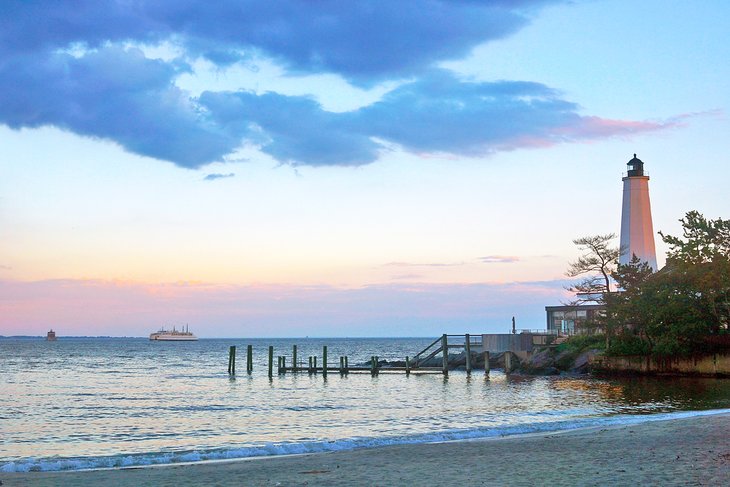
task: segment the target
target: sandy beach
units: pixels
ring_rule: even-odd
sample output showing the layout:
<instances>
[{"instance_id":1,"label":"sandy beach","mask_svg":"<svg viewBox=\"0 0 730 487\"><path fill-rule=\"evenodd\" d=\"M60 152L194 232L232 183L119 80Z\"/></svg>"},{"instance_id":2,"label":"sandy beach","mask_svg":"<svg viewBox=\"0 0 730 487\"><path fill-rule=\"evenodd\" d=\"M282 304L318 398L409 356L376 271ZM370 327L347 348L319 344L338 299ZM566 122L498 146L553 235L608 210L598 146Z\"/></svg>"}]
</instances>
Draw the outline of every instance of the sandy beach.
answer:
<instances>
[{"instance_id":1,"label":"sandy beach","mask_svg":"<svg viewBox=\"0 0 730 487\"><path fill-rule=\"evenodd\" d=\"M715 415L644 423L629 426L583 429L559 433L434 444L404 445L307 455L260 458L248 460L97 471L8 473L0 474L2 486L71 486L86 485L131 486L150 485L154 486L329 485L450 485L726 485L730 480L730 414Z\"/></svg>"}]
</instances>

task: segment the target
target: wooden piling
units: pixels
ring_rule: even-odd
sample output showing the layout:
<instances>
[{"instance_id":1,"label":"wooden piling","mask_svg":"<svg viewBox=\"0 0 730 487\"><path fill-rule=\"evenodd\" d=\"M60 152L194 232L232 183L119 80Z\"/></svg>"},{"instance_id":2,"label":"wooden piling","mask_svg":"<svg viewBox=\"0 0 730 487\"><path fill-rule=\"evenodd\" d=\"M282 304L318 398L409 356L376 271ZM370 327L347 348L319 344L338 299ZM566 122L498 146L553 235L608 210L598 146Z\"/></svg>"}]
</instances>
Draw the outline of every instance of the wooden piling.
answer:
<instances>
[{"instance_id":1,"label":"wooden piling","mask_svg":"<svg viewBox=\"0 0 730 487\"><path fill-rule=\"evenodd\" d=\"M349 375L349 369L348 356L344 356L344 362L345 374L348 375Z\"/></svg>"},{"instance_id":2,"label":"wooden piling","mask_svg":"<svg viewBox=\"0 0 730 487\"><path fill-rule=\"evenodd\" d=\"M247 348L247 372L250 376L251 375L253 367L253 358L252 345L248 345Z\"/></svg>"},{"instance_id":3,"label":"wooden piling","mask_svg":"<svg viewBox=\"0 0 730 487\"><path fill-rule=\"evenodd\" d=\"M273 346L269 346L268 355L268 377L271 378L273 377L273 364L274 348Z\"/></svg>"},{"instance_id":4,"label":"wooden piling","mask_svg":"<svg viewBox=\"0 0 730 487\"><path fill-rule=\"evenodd\" d=\"M325 377L326 379L327 373L327 362L328 364L327 357L327 346L323 346L322 367L322 371L323 377Z\"/></svg>"},{"instance_id":5,"label":"wooden piling","mask_svg":"<svg viewBox=\"0 0 730 487\"><path fill-rule=\"evenodd\" d=\"M229 352L229 356L228 373L231 375L235 375L235 364L236 346L230 346Z\"/></svg>"},{"instance_id":6,"label":"wooden piling","mask_svg":"<svg viewBox=\"0 0 730 487\"><path fill-rule=\"evenodd\" d=\"M504 353L504 362L505 364L504 369L506 374L508 374L512 372L512 352L508 351Z\"/></svg>"},{"instance_id":7,"label":"wooden piling","mask_svg":"<svg viewBox=\"0 0 730 487\"><path fill-rule=\"evenodd\" d=\"M375 376L376 374L376 361L375 356L371 356L371 376Z\"/></svg>"},{"instance_id":8,"label":"wooden piling","mask_svg":"<svg viewBox=\"0 0 730 487\"><path fill-rule=\"evenodd\" d=\"M292 354L292 372L297 372L297 345L293 345Z\"/></svg>"},{"instance_id":9,"label":"wooden piling","mask_svg":"<svg viewBox=\"0 0 730 487\"><path fill-rule=\"evenodd\" d=\"M490 371L490 364L489 362L490 358L490 354L488 350L483 351L484 358L485 370L485 375L489 375Z\"/></svg>"},{"instance_id":10,"label":"wooden piling","mask_svg":"<svg viewBox=\"0 0 730 487\"><path fill-rule=\"evenodd\" d=\"M442 372L444 375L448 375L448 344L447 335L443 334L441 339L442 343L442 356L443 354L442 363Z\"/></svg>"},{"instance_id":11,"label":"wooden piling","mask_svg":"<svg viewBox=\"0 0 730 487\"><path fill-rule=\"evenodd\" d=\"M284 374L286 373L286 358L285 356L281 356L282 368L281 373Z\"/></svg>"},{"instance_id":12,"label":"wooden piling","mask_svg":"<svg viewBox=\"0 0 730 487\"><path fill-rule=\"evenodd\" d=\"M405 372L407 376L410 374L410 361L409 356L406 356L405 361Z\"/></svg>"},{"instance_id":13,"label":"wooden piling","mask_svg":"<svg viewBox=\"0 0 730 487\"><path fill-rule=\"evenodd\" d=\"M317 358L316 356L312 356L313 366L313 373L315 373L316 375L317 369Z\"/></svg>"},{"instance_id":14,"label":"wooden piling","mask_svg":"<svg viewBox=\"0 0 730 487\"><path fill-rule=\"evenodd\" d=\"M344 375L344 356L340 356L340 364L339 371L341 376Z\"/></svg>"},{"instance_id":15,"label":"wooden piling","mask_svg":"<svg viewBox=\"0 0 730 487\"><path fill-rule=\"evenodd\" d=\"M308 359L308 372L311 376L312 372L312 356L309 356Z\"/></svg>"},{"instance_id":16,"label":"wooden piling","mask_svg":"<svg viewBox=\"0 0 730 487\"><path fill-rule=\"evenodd\" d=\"M470 339L470 335L466 333L465 338L465 343L466 365L466 371L467 375L471 375L472 368L471 359Z\"/></svg>"}]
</instances>

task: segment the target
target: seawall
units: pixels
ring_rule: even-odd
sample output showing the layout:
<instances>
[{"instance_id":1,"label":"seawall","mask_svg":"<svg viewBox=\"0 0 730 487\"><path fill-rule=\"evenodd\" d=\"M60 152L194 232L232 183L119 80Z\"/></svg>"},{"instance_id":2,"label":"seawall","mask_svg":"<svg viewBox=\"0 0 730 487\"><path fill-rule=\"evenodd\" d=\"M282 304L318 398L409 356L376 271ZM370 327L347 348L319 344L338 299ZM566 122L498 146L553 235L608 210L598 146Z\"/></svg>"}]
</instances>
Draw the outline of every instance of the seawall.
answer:
<instances>
[{"instance_id":1,"label":"seawall","mask_svg":"<svg viewBox=\"0 0 730 487\"><path fill-rule=\"evenodd\" d=\"M730 352L726 352L685 358L659 358L643 356L598 356L591 359L591 368L593 372L604 373L627 374L676 375L713 377L730 377Z\"/></svg>"}]
</instances>

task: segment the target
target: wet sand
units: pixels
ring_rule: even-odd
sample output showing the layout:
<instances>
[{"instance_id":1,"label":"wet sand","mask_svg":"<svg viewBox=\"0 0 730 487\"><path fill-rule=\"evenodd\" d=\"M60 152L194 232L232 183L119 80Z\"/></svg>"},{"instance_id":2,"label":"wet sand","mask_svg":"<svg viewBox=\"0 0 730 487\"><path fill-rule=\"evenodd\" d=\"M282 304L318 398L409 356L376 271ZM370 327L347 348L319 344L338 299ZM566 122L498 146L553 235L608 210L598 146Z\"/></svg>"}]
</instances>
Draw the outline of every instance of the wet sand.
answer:
<instances>
[{"instance_id":1,"label":"wet sand","mask_svg":"<svg viewBox=\"0 0 730 487\"><path fill-rule=\"evenodd\" d=\"M0 473L2 486L179 486L358 485L377 486L400 485L651 485L730 485L730 414L719 414L600 429L592 428L559 433L434 444L404 445L297 456L260 458L246 460L110 470L67 472Z\"/></svg>"}]
</instances>

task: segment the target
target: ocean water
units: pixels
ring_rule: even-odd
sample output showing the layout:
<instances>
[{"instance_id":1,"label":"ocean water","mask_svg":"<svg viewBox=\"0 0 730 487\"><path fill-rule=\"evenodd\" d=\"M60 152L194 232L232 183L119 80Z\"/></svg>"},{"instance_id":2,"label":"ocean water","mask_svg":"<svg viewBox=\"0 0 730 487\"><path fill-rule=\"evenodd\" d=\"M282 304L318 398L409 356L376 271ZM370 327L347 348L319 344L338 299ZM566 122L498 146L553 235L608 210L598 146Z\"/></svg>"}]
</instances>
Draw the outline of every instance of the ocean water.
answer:
<instances>
[{"instance_id":1,"label":"ocean water","mask_svg":"<svg viewBox=\"0 0 730 487\"><path fill-rule=\"evenodd\" d=\"M391 444L442 441L569 429L585 426L629 423L689 415L710 414L730 408L730 380L663 378L604 379L565 377L508 377L494 369L488 377L476 370L470 378L462 371L452 371L447 378L441 375L368 374L328 375L289 374L267 378L267 346L274 345L276 355L286 355L291 363L291 345L298 344L298 357L321 356L322 345L327 345L330 364L339 363L339 355L348 355L351 366L370 359L371 354L395 361L414 354L433 341L427 338L371 339L204 339L197 342L151 342L145 339L117 338L61 338L56 343L38 339L5 339L0 340L0 471L59 470L117 467L338 450ZM238 345L237 376L232 378L227 375L228 346ZM254 374L245 374L245 345L254 345Z\"/></svg>"}]
</instances>

